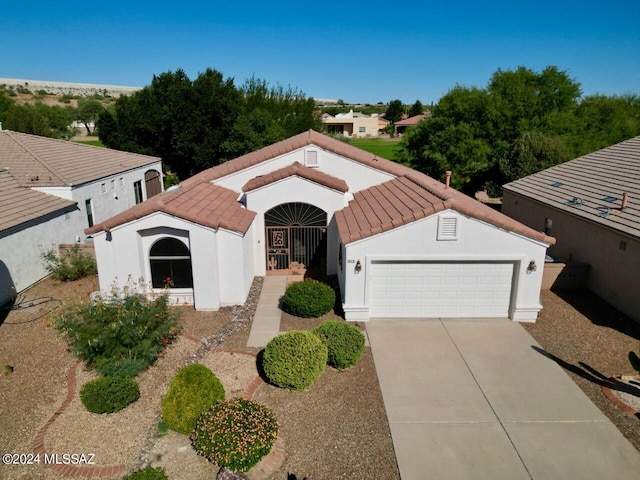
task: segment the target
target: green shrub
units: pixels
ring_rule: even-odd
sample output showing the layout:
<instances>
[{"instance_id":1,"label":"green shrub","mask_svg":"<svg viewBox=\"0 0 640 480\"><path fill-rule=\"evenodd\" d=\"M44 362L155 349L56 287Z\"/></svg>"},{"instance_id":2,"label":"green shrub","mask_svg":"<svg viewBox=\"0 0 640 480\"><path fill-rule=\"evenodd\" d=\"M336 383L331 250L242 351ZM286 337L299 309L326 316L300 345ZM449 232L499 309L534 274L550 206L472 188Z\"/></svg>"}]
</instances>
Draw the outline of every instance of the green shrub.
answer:
<instances>
[{"instance_id":1,"label":"green shrub","mask_svg":"<svg viewBox=\"0 0 640 480\"><path fill-rule=\"evenodd\" d=\"M320 375L323 371L327 361L327 348L319 337L308 331L297 330L287 332L272 339L265 348L262 365L264 372L270 382L277 386L293 390L303 390L310 386Z\"/></svg>"},{"instance_id":2,"label":"green shrub","mask_svg":"<svg viewBox=\"0 0 640 480\"><path fill-rule=\"evenodd\" d=\"M95 260L91 255L84 253L78 245L74 245L59 256L53 248L43 254L45 265L45 269L55 278L62 281L71 281L97 274L97 268Z\"/></svg>"},{"instance_id":3,"label":"green shrub","mask_svg":"<svg viewBox=\"0 0 640 480\"><path fill-rule=\"evenodd\" d=\"M116 412L124 408L138 399L140 395L139 387L136 381L131 378L117 377L102 377L95 380L89 381L82 386L80 392L80 399L88 411L99 414Z\"/></svg>"},{"instance_id":4,"label":"green shrub","mask_svg":"<svg viewBox=\"0 0 640 480\"><path fill-rule=\"evenodd\" d=\"M59 332L67 335L73 352L78 357L86 361L88 365L104 375L115 376L135 376L152 364L162 350L178 332L178 313L168 307L168 295L163 295L151 300L141 295L133 294L121 300L100 301L94 304L69 305L53 322Z\"/></svg>"},{"instance_id":5,"label":"green shrub","mask_svg":"<svg viewBox=\"0 0 640 480\"><path fill-rule=\"evenodd\" d=\"M154 468L148 466L140 470L134 472L129 475L125 476L122 480L168 480L164 469L160 467Z\"/></svg>"},{"instance_id":6,"label":"green shrub","mask_svg":"<svg viewBox=\"0 0 640 480\"><path fill-rule=\"evenodd\" d=\"M237 471L245 472L258 463L260 459L269 453L276 439L279 425L273 412L266 407L251 401L239 398L235 398L228 401L215 404L198 419L197 425L191 436L192 443L197 453L203 456L218 466Z\"/></svg>"},{"instance_id":7,"label":"green shrub","mask_svg":"<svg viewBox=\"0 0 640 480\"><path fill-rule=\"evenodd\" d=\"M364 352L365 340L364 334L356 327L343 321L335 321L331 320L326 322L311 331L318 336L328 348L328 358L327 363L338 370L342 370L353 366Z\"/></svg>"},{"instance_id":8,"label":"green shrub","mask_svg":"<svg viewBox=\"0 0 640 480\"><path fill-rule=\"evenodd\" d=\"M334 307L336 299L334 290L329 286L323 283L313 280L306 280L304 281L291 283L287 288L283 297L282 304L282 309L286 312L299 317L310 318L319 317L327 313Z\"/></svg>"},{"instance_id":9,"label":"green shrub","mask_svg":"<svg viewBox=\"0 0 640 480\"><path fill-rule=\"evenodd\" d=\"M224 388L219 380L212 371L202 364L191 364L181 369L174 377L162 402L162 418L167 427L180 433L189 434L194 430L198 417L214 404L224 400L225 396Z\"/></svg>"}]
</instances>

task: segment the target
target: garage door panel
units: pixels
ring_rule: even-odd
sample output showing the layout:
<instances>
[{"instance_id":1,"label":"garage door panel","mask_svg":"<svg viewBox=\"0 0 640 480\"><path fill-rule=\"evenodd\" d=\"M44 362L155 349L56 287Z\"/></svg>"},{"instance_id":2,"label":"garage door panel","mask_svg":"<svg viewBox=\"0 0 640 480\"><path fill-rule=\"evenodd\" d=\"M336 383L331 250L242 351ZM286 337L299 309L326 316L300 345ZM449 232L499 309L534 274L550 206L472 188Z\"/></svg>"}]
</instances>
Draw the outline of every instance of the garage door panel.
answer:
<instances>
[{"instance_id":1,"label":"garage door panel","mask_svg":"<svg viewBox=\"0 0 640 480\"><path fill-rule=\"evenodd\" d=\"M386 317L508 317L514 267L513 263L451 262L372 262L370 297L370 308L371 316Z\"/></svg>"}]
</instances>

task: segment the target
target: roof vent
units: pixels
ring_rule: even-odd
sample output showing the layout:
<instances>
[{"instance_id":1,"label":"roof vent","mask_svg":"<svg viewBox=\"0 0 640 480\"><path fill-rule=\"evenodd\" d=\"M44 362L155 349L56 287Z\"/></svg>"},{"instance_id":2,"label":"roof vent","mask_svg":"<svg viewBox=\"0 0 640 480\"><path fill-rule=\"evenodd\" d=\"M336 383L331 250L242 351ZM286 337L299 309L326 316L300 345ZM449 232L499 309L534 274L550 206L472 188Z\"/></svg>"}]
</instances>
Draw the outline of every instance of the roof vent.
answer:
<instances>
[{"instance_id":1,"label":"roof vent","mask_svg":"<svg viewBox=\"0 0 640 480\"><path fill-rule=\"evenodd\" d=\"M553 187L560 187L564 185L562 182L557 181L553 183L550 185Z\"/></svg>"},{"instance_id":2,"label":"roof vent","mask_svg":"<svg viewBox=\"0 0 640 480\"><path fill-rule=\"evenodd\" d=\"M458 216L445 216L443 215L438 217L438 224L437 239L438 241L445 240L457 240L459 232L458 225Z\"/></svg>"},{"instance_id":3,"label":"roof vent","mask_svg":"<svg viewBox=\"0 0 640 480\"><path fill-rule=\"evenodd\" d=\"M319 166L318 159L318 151L316 150L307 150L305 153L305 164L307 167L311 167L316 168Z\"/></svg>"},{"instance_id":4,"label":"roof vent","mask_svg":"<svg viewBox=\"0 0 640 480\"><path fill-rule=\"evenodd\" d=\"M568 203L568 205L578 206L581 206L583 203L583 199L578 197L574 197L566 203Z\"/></svg>"},{"instance_id":5,"label":"roof vent","mask_svg":"<svg viewBox=\"0 0 640 480\"><path fill-rule=\"evenodd\" d=\"M610 208L605 206L601 206L596 209L600 211L599 215L603 217L605 217L611 214L611 210Z\"/></svg>"}]
</instances>

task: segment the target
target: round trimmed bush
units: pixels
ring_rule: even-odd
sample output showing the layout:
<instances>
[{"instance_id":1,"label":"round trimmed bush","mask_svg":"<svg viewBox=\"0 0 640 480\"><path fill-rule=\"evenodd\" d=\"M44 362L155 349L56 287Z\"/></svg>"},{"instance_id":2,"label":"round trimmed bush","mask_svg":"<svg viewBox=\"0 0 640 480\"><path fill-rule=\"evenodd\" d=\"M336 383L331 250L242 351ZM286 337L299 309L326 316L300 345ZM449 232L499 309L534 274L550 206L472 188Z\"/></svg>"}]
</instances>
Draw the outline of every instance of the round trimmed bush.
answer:
<instances>
[{"instance_id":1,"label":"round trimmed bush","mask_svg":"<svg viewBox=\"0 0 640 480\"><path fill-rule=\"evenodd\" d=\"M201 364L192 364L180 369L171 382L162 403L162 418L167 427L175 431L185 434L190 434L195 427L198 417L214 404L224 400L225 396L224 387L214 373L208 368Z\"/></svg>"},{"instance_id":2,"label":"round trimmed bush","mask_svg":"<svg viewBox=\"0 0 640 480\"><path fill-rule=\"evenodd\" d=\"M138 399L140 395L139 385L134 379L127 377L116 377L106 376L88 382L83 385L80 390L80 399L87 410L93 413L113 413L121 410Z\"/></svg>"},{"instance_id":3,"label":"round trimmed bush","mask_svg":"<svg viewBox=\"0 0 640 480\"><path fill-rule=\"evenodd\" d=\"M354 365L360 357L364 351L365 341L364 334L356 327L345 322L331 320L324 323L311 331L318 336L328 348L328 358L327 363L331 366L339 370L343 370Z\"/></svg>"},{"instance_id":4,"label":"round trimmed bush","mask_svg":"<svg viewBox=\"0 0 640 480\"><path fill-rule=\"evenodd\" d=\"M314 382L323 371L327 361L328 350L326 346L317 335L307 331L299 330L293 330L280 335L272 339L267 345L264 350L262 366L265 374L271 383L277 386L293 390L304 390Z\"/></svg>"},{"instance_id":5,"label":"round trimmed bush","mask_svg":"<svg viewBox=\"0 0 640 480\"><path fill-rule=\"evenodd\" d=\"M308 318L320 317L328 312L334 307L336 299L334 290L329 286L323 283L311 279L302 281L291 283L286 290L282 300L282 309L286 312L299 317Z\"/></svg>"},{"instance_id":6,"label":"round trimmed bush","mask_svg":"<svg viewBox=\"0 0 640 480\"><path fill-rule=\"evenodd\" d=\"M266 407L250 400L235 398L228 401L217 403L199 417L196 427L191 436L192 443L197 453L203 456L216 465L235 471L246 472L270 452L277 436L279 426L274 413Z\"/></svg>"}]
</instances>

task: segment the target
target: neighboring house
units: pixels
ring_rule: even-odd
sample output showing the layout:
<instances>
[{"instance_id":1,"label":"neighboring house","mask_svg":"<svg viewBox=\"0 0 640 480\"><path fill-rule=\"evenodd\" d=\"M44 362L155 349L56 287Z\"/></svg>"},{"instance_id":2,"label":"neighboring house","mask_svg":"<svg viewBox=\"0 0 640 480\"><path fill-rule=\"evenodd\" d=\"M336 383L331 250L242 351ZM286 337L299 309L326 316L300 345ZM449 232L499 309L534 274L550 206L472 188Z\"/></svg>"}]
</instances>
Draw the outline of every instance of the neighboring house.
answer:
<instances>
[{"instance_id":1,"label":"neighboring house","mask_svg":"<svg viewBox=\"0 0 640 480\"><path fill-rule=\"evenodd\" d=\"M334 116L328 115L323 116L322 121L329 134L340 134L349 137L359 138L362 137L378 137L380 130L384 129L389 122L378 116L369 116L352 110L347 113L338 114Z\"/></svg>"},{"instance_id":2,"label":"neighboring house","mask_svg":"<svg viewBox=\"0 0 640 480\"><path fill-rule=\"evenodd\" d=\"M395 131L396 135L400 135L400 136L406 132L407 128L411 127L415 125L425 118L426 118L427 114L418 115L406 118L395 123Z\"/></svg>"},{"instance_id":3,"label":"neighboring house","mask_svg":"<svg viewBox=\"0 0 640 480\"><path fill-rule=\"evenodd\" d=\"M590 264L588 287L601 298L636 320L640 321L640 194L640 136L564 163L504 185L503 206L504 213L534 228L540 228L557 238L557 244L550 249L550 253L566 263L586 263Z\"/></svg>"},{"instance_id":4,"label":"neighboring house","mask_svg":"<svg viewBox=\"0 0 640 480\"><path fill-rule=\"evenodd\" d=\"M94 237L101 288L106 289L116 280L121 288L131 279L145 278L155 290L168 286L174 302L192 304L198 309L213 309L245 301L254 277L269 274L287 274L315 268L338 277L344 311L348 321L375 317L507 317L534 322L540 309L540 286L546 249L554 240L421 173L311 130L199 173L163 193L85 231Z\"/></svg>"},{"instance_id":5,"label":"neighboring house","mask_svg":"<svg viewBox=\"0 0 640 480\"><path fill-rule=\"evenodd\" d=\"M19 292L46 276L42 254L60 244L85 242L84 229L115 215L162 191L160 158L128 153L4 130L0 134L0 239L0 304L7 299L2 293L12 290Z\"/></svg>"}]
</instances>

